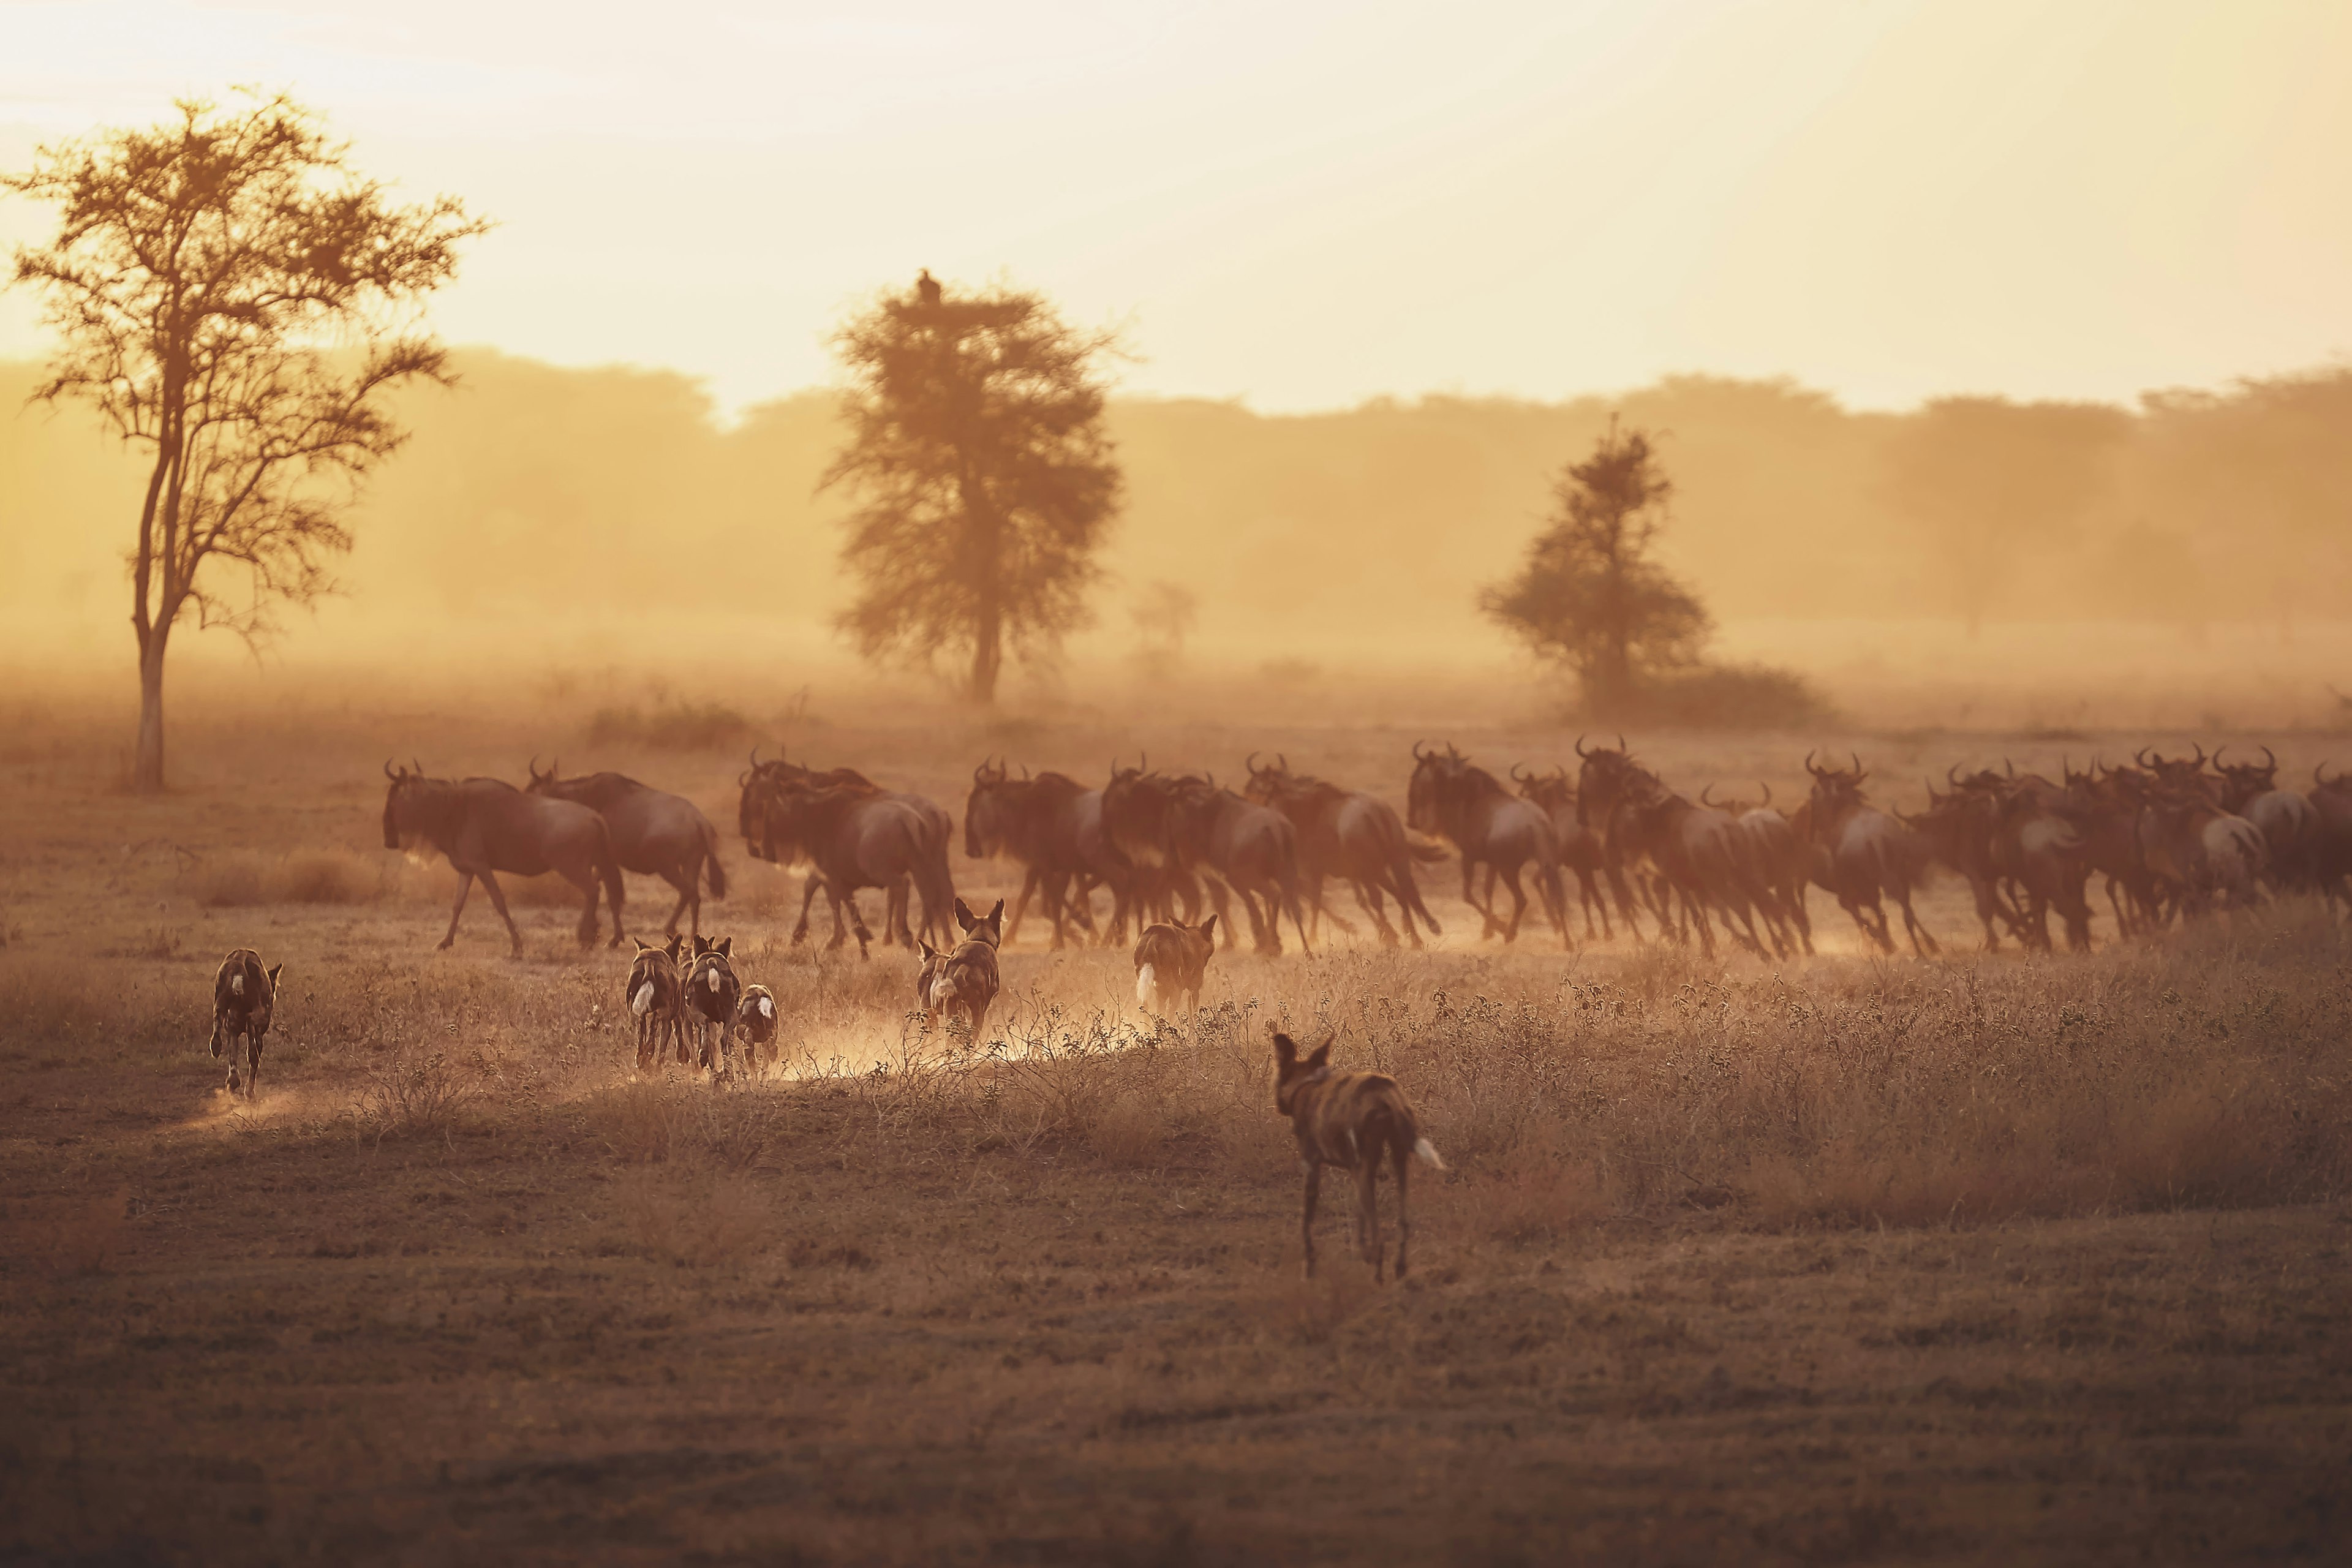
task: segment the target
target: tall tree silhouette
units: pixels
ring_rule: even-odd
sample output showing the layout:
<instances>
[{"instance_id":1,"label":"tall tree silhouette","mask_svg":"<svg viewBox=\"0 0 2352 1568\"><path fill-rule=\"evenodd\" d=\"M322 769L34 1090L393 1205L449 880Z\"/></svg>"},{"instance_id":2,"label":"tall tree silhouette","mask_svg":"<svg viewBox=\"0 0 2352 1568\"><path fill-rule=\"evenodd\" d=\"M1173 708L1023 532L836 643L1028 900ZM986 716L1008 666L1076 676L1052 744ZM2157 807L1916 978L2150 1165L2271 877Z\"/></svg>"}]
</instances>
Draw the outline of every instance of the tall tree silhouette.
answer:
<instances>
[{"instance_id":1,"label":"tall tree silhouette","mask_svg":"<svg viewBox=\"0 0 2352 1568\"><path fill-rule=\"evenodd\" d=\"M1672 489L1645 432L1621 431L1613 418L1588 459L1567 467L1554 483L1554 508L1517 574L1480 592L1481 609L1528 642L1538 653L1568 665L1579 679L1586 709L1597 719L1622 719L1637 711L1644 679L1694 664L1711 628L1710 616L1695 595L1652 558Z\"/></svg>"},{"instance_id":2,"label":"tall tree silhouette","mask_svg":"<svg viewBox=\"0 0 2352 1568\"><path fill-rule=\"evenodd\" d=\"M361 478L404 439L382 406L386 390L411 378L446 379L443 351L417 328L421 300L453 274L459 242L484 230L452 198L401 208L351 168L315 115L282 96L248 95L226 110L202 100L180 100L176 117L147 129L111 129L38 152L32 171L0 177L0 184L60 207L60 230L50 245L16 251L15 279L46 293L45 320L63 342L36 397L87 401L116 437L152 456L130 560L142 696L131 784L148 791L163 786L163 680L169 637L184 616L255 639L269 630L276 604L308 601L331 587L324 559L351 545L341 517Z\"/></svg>"},{"instance_id":3,"label":"tall tree silhouette","mask_svg":"<svg viewBox=\"0 0 2352 1568\"><path fill-rule=\"evenodd\" d=\"M838 619L867 657L968 658L970 695L992 703L1005 653L1048 648L1088 618L1084 594L1100 576L1094 556L1121 500L1121 479L1103 422L1107 384L1100 363L1119 351L1114 334L1071 329L1039 294L1002 288L925 302L919 290L886 297L835 334L835 346L853 382L845 405L851 437L821 481L851 489L857 500L843 559L862 585L856 602Z\"/></svg>"}]
</instances>

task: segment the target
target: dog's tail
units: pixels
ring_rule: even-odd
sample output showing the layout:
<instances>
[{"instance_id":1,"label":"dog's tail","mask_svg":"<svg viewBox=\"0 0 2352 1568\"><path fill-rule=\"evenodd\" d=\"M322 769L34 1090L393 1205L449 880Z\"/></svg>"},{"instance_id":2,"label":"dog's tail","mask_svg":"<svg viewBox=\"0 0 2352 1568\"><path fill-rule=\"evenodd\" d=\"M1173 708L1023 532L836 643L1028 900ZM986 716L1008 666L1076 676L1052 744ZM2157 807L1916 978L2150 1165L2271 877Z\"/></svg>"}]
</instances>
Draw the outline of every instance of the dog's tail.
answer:
<instances>
[{"instance_id":1,"label":"dog's tail","mask_svg":"<svg viewBox=\"0 0 2352 1568\"><path fill-rule=\"evenodd\" d=\"M641 1019L650 1011L656 994L656 984L649 978L643 982L631 999L631 1012Z\"/></svg>"},{"instance_id":2,"label":"dog's tail","mask_svg":"<svg viewBox=\"0 0 2352 1568\"><path fill-rule=\"evenodd\" d=\"M1139 966L1136 989L1137 1001L1139 1006L1154 1011L1158 1010L1160 992L1155 964L1148 963Z\"/></svg>"},{"instance_id":3,"label":"dog's tail","mask_svg":"<svg viewBox=\"0 0 2352 1568\"><path fill-rule=\"evenodd\" d=\"M1423 1163L1439 1171L1451 1169L1444 1162L1432 1142L1424 1136L1416 1136L1412 1148L1412 1154Z\"/></svg>"}]
</instances>

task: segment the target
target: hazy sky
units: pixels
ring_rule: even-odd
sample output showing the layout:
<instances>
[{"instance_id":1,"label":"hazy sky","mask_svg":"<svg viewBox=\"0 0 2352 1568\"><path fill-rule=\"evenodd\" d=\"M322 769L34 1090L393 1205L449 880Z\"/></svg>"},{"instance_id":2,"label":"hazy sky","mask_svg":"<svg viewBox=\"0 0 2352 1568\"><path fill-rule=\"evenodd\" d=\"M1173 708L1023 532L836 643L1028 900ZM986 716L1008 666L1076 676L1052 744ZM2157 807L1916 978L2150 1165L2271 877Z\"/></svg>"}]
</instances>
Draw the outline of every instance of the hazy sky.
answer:
<instances>
[{"instance_id":1,"label":"hazy sky","mask_svg":"<svg viewBox=\"0 0 2352 1568\"><path fill-rule=\"evenodd\" d=\"M1407 5L1318 0L1140 6L1091 0L903 5L541 4L0 4L0 166L22 167L37 140L159 115L173 96L247 82L292 89L357 140L360 163L418 194L447 189L500 222L436 309L445 337L576 364L626 361L690 371L732 405L829 379L824 331L863 296L926 265L952 281L1004 275L1051 292L1080 321L1124 322L1142 357L1125 384L1290 410L1437 390L1558 397L1687 371L1795 377L1869 406L1958 390L2104 396L2330 362L2352 350L2352 10L2340 0L1557 0ZM30 300L0 291L0 356L40 352ZM0 200L0 240L42 233L43 210Z\"/></svg>"}]
</instances>

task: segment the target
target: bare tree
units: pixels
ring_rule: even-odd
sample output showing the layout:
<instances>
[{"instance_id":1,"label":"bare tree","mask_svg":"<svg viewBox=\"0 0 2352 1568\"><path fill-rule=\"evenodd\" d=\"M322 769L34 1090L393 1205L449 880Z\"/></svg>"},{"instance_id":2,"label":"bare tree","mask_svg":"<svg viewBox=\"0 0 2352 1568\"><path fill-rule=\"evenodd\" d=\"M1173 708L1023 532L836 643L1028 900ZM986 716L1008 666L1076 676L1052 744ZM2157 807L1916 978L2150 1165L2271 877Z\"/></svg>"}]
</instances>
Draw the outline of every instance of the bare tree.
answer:
<instances>
[{"instance_id":1,"label":"bare tree","mask_svg":"<svg viewBox=\"0 0 2352 1568\"><path fill-rule=\"evenodd\" d=\"M1568 467L1554 483L1555 507L1517 575L1480 592L1481 610L1527 640L1538 654L1566 663L1578 676L1586 707L1595 718L1619 719L1635 710L1644 679L1693 665L1711 628L1710 616L1696 596L1652 558L1672 489L1647 435L1639 430L1621 432L1613 418L1589 459Z\"/></svg>"},{"instance_id":2,"label":"bare tree","mask_svg":"<svg viewBox=\"0 0 2352 1568\"><path fill-rule=\"evenodd\" d=\"M324 562L351 545L341 517L363 475L404 440L383 406L387 390L414 377L446 382L444 354L415 321L422 298L454 274L458 243L484 230L450 197L404 208L347 165L348 144L330 140L317 116L282 96L247 95L230 108L182 100L176 117L147 129L112 129L38 152L31 172L0 176L0 184L60 207L60 230L50 245L16 251L15 279L47 293L44 319L63 341L37 399L79 398L95 407L108 429L152 458L130 559L142 695L132 785L151 791L163 786L163 676L170 633L184 616L255 639L269 631L275 605L310 601L331 586ZM222 573L230 564L246 569L242 595Z\"/></svg>"},{"instance_id":3,"label":"bare tree","mask_svg":"<svg viewBox=\"0 0 2352 1568\"><path fill-rule=\"evenodd\" d=\"M1098 363L1119 351L1115 335L1069 328L1039 294L1002 288L973 295L918 289L887 297L838 331L834 343L853 381L845 409L852 435L821 482L850 486L858 497L843 557L863 587L840 621L868 658L901 652L929 661L943 653L969 658L969 692L978 702L992 702L1007 645L1020 652L1050 646L1087 619L1084 594L1101 575L1093 557L1120 502L1121 480L1103 420L1107 388Z\"/></svg>"}]
</instances>

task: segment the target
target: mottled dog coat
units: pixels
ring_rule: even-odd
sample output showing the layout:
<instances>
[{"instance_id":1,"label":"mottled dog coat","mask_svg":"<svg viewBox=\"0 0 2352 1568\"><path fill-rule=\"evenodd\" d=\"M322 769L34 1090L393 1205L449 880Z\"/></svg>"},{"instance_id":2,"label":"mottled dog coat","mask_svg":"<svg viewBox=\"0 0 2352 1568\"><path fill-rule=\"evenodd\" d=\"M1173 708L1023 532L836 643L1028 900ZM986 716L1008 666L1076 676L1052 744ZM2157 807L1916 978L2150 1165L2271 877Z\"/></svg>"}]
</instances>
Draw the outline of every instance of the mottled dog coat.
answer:
<instances>
[{"instance_id":1,"label":"mottled dog coat","mask_svg":"<svg viewBox=\"0 0 2352 1568\"><path fill-rule=\"evenodd\" d=\"M683 985L678 963L687 939L674 935L665 946L655 947L640 942L625 985L625 997L637 1030L637 1067L646 1070L659 1058L665 1042L674 1039L678 1061L688 1060L681 1005Z\"/></svg>"},{"instance_id":2,"label":"mottled dog coat","mask_svg":"<svg viewBox=\"0 0 2352 1568\"><path fill-rule=\"evenodd\" d=\"M1206 968L1215 951L1214 932L1218 918L1213 913L1198 926L1188 926L1180 920L1149 926L1139 938L1133 956L1137 975L1136 999L1140 1006L1154 1013L1169 1012L1168 1000L1181 996L1187 998L1189 1006L1197 1011Z\"/></svg>"},{"instance_id":3,"label":"mottled dog coat","mask_svg":"<svg viewBox=\"0 0 2352 1568\"><path fill-rule=\"evenodd\" d=\"M229 1055L226 1088L234 1095L241 1086L235 1046L240 1037L246 1042L247 1060L244 1087L248 1099L257 1098L258 1071L266 1036L273 1021L276 989L283 963L265 969L257 952L242 948L230 952L216 972L210 1054L215 1058Z\"/></svg>"},{"instance_id":4,"label":"mottled dog coat","mask_svg":"<svg viewBox=\"0 0 2352 1568\"><path fill-rule=\"evenodd\" d=\"M1000 899L987 918L975 917L961 898L954 901L954 916L967 938L951 952L942 953L924 943L920 1001L928 1018L934 1026L961 1015L969 1025L971 1039L980 1039L988 1012L1000 989L999 952L1005 903Z\"/></svg>"},{"instance_id":5,"label":"mottled dog coat","mask_svg":"<svg viewBox=\"0 0 2352 1568\"><path fill-rule=\"evenodd\" d=\"M1302 1229L1305 1272L1311 1277L1315 1267L1313 1224L1322 1168L1330 1164L1353 1173L1358 1188L1357 1237L1365 1259L1373 1263L1377 1281L1383 1270L1383 1246L1378 1221L1377 1183L1382 1154L1391 1158L1398 1193L1399 1231L1395 1277L1402 1280L1409 1267L1408 1175L1415 1157L1439 1170L1445 1168L1434 1147L1420 1131L1414 1111L1396 1079L1381 1073L1334 1071L1328 1064L1333 1035L1328 1029L1313 1052L1301 1061L1292 1037L1269 1026L1276 1054L1276 1107L1292 1121L1305 1177Z\"/></svg>"},{"instance_id":6,"label":"mottled dog coat","mask_svg":"<svg viewBox=\"0 0 2352 1568\"><path fill-rule=\"evenodd\" d=\"M731 1049L733 1027L742 997L742 987L731 963L731 937L712 942L695 936L693 955L684 979L684 1009L696 1043L698 1065L723 1077L730 1069L728 1058Z\"/></svg>"},{"instance_id":7,"label":"mottled dog coat","mask_svg":"<svg viewBox=\"0 0 2352 1568\"><path fill-rule=\"evenodd\" d=\"M762 1050L772 1051L778 1030L779 1016L775 998L768 986L752 984L744 988L736 1016L736 1033L746 1042L747 1057L756 1066Z\"/></svg>"}]
</instances>

